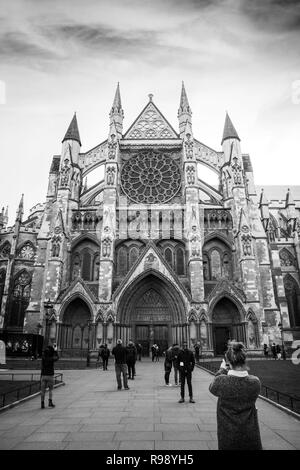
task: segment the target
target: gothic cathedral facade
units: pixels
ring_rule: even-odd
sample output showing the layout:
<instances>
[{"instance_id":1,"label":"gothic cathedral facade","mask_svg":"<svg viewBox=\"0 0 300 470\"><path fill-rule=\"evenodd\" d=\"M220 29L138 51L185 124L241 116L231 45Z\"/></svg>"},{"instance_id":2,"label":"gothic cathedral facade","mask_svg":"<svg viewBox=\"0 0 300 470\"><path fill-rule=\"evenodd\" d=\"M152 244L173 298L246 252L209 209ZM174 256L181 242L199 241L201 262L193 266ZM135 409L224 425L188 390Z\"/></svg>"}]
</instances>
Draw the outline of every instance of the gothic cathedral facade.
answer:
<instances>
[{"instance_id":1,"label":"gothic cathedral facade","mask_svg":"<svg viewBox=\"0 0 300 470\"><path fill-rule=\"evenodd\" d=\"M179 131L173 128L155 104L151 94L145 107L127 131L123 132L124 114L118 85L110 114L108 138L91 150L82 153L80 135L75 114L62 142L62 153L52 157L46 201L33 207L26 221L23 216L23 196L13 226L7 227L7 215L3 208L0 217L0 330L5 331L45 334L46 317L50 336L55 339L61 352L72 356L87 348L95 350L105 341L111 349L117 338L142 344L145 355L154 342L165 348L176 342L188 341L191 347L196 341L201 341L203 356L221 355L228 339L242 340L253 354L262 354L264 343L284 341L287 347L300 337L300 188L296 187L296 194L286 187L284 199L267 199L267 193L256 189L250 155L242 153L239 136L227 113L221 144L222 150L216 151L197 140L193 133L192 114L183 83L178 113ZM200 177L203 164L218 175L219 183L217 187L208 184ZM86 176L98 167L103 167L103 179L90 187L85 183Z\"/></svg>"}]
</instances>

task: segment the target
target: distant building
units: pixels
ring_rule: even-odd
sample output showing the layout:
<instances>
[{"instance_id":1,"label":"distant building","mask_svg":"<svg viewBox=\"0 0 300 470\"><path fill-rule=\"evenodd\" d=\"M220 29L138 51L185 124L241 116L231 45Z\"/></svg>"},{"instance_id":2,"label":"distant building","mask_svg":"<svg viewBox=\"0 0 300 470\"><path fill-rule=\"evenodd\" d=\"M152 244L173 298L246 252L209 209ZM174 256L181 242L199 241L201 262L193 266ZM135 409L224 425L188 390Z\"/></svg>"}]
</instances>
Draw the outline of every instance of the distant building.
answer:
<instances>
[{"instance_id":1,"label":"distant building","mask_svg":"<svg viewBox=\"0 0 300 470\"><path fill-rule=\"evenodd\" d=\"M7 227L7 212L0 213L0 280L1 330L45 333L45 313L49 312L50 336L56 337L59 348L75 355L81 349L96 348L104 341L111 347L119 336L126 342L130 339L141 344L146 352L156 342L163 349L175 342L201 342L203 355L221 354L229 338L243 341L253 353L261 354L264 342L281 342L281 325L287 346L300 337L300 291L299 276L300 254L300 186L256 188L249 154L242 153L238 134L227 113L221 145L223 150L216 151L195 139L192 128L192 113L183 84L178 113L179 133L172 127L154 103L153 96L127 131L123 132L123 112L118 85L110 115L108 138L91 150L83 152L75 114L63 140L61 154L52 157L46 201L33 207L27 220L23 220L23 196L20 203L14 227ZM199 163L219 174L219 188L213 187L202 181ZM90 188L84 177L101 165L104 169L104 179Z\"/></svg>"}]
</instances>

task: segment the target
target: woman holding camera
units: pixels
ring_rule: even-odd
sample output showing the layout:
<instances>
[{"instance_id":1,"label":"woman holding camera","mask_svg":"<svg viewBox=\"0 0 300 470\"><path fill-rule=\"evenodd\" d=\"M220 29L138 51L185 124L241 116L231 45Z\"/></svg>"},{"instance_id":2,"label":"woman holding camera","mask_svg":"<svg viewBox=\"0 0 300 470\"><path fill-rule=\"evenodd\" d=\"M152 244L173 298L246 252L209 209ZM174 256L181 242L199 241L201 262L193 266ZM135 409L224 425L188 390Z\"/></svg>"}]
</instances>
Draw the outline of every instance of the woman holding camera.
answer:
<instances>
[{"instance_id":1,"label":"woman holding camera","mask_svg":"<svg viewBox=\"0 0 300 470\"><path fill-rule=\"evenodd\" d=\"M261 385L258 377L248 374L248 369L246 365L246 353L243 343L237 342L231 342L225 355L226 363L223 359L221 366L209 388L210 392L214 395L218 397L217 409L218 445L219 450L262 450L261 440L256 407L255 402L259 395Z\"/></svg>"}]
</instances>

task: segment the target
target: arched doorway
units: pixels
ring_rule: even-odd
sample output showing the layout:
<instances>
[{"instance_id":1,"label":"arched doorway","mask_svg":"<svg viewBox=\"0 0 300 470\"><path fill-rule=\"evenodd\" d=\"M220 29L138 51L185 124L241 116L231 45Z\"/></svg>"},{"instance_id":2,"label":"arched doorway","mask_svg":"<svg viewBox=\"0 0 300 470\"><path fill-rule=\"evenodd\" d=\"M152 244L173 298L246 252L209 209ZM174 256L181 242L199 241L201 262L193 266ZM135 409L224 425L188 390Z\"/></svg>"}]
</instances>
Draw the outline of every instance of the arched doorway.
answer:
<instances>
[{"instance_id":1,"label":"arched doorway","mask_svg":"<svg viewBox=\"0 0 300 470\"><path fill-rule=\"evenodd\" d=\"M245 323L241 321L241 316L237 305L230 299L226 297L222 297L214 306L212 314L212 325L214 349L215 355L223 355L225 351L228 340L233 340L245 342L246 335L245 334Z\"/></svg>"},{"instance_id":2,"label":"arched doorway","mask_svg":"<svg viewBox=\"0 0 300 470\"><path fill-rule=\"evenodd\" d=\"M60 325L58 339L58 343L64 355L77 356L81 356L81 353L87 351L89 347L89 333L88 322L91 318L91 313L89 307L83 299L77 297L68 304L64 311L61 324Z\"/></svg>"},{"instance_id":3,"label":"arched doorway","mask_svg":"<svg viewBox=\"0 0 300 470\"><path fill-rule=\"evenodd\" d=\"M118 321L116 335L120 337L127 343L131 338L135 343L140 343L143 348L143 355L149 355L151 347L154 343L158 344L161 353L175 342L181 343L187 336L187 328L184 311L185 313L184 303L177 289L166 279L161 275L152 273L141 277L128 288L124 293L119 303L118 313L117 317Z\"/></svg>"}]
</instances>

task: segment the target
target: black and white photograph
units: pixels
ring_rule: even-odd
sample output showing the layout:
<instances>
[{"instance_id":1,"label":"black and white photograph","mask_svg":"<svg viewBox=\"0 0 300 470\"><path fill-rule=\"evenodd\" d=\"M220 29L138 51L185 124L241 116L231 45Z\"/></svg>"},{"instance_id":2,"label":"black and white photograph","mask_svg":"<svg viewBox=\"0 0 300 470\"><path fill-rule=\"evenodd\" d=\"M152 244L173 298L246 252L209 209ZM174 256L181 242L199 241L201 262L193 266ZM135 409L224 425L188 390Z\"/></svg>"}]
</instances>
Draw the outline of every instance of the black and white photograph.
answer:
<instances>
[{"instance_id":1,"label":"black and white photograph","mask_svg":"<svg viewBox=\"0 0 300 470\"><path fill-rule=\"evenodd\" d=\"M198 466L205 455L217 456L222 451L300 451L300 0L0 0L0 451L13 457L20 451L60 452L56 459L70 451L97 451L99 465L135 468L181 465Z\"/></svg>"}]
</instances>

